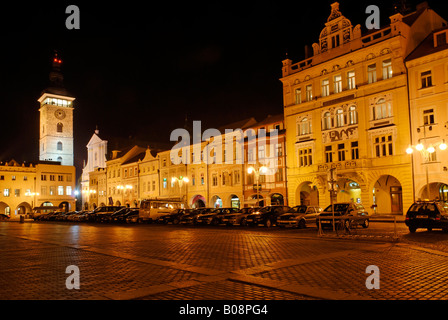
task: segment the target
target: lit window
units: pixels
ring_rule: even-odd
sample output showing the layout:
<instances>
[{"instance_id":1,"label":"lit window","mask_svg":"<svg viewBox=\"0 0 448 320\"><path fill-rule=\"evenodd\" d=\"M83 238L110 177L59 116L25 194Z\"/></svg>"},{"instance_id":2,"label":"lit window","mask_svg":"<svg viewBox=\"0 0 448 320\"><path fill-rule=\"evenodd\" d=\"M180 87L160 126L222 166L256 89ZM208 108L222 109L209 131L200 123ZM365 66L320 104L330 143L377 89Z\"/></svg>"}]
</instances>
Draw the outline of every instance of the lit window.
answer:
<instances>
[{"instance_id":1,"label":"lit window","mask_svg":"<svg viewBox=\"0 0 448 320\"><path fill-rule=\"evenodd\" d=\"M325 149L325 157L326 163L329 163L333 161L332 156L333 155L332 152L332 146L330 145L331 146L326 146Z\"/></svg>"},{"instance_id":2,"label":"lit window","mask_svg":"<svg viewBox=\"0 0 448 320\"><path fill-rule=\"evenodd\" d=\"M62 186L58 186L58 195L64 195L64 187Z\"/></svg>"},{"instance_id":3,"label":"lit window","mask_svg":"<svg viewBox=\"0 0 448 320\"><path fill-rule=\"evenodd\" d=\"M306 135L311 133L311 122L309 118L305 117L299 122L298 127L298 135Z\"/></svg>"},{"instance_id":4,"label":"lit window","mask_svg":"<svg viewBox=\"0 0 448 320\"><path fill-rule=\"evenodd\" d=\"M354 71L351 71L347 73L347 84L348 90L351 90L356 88L356 84L355 73Z\"/></svg>"},{"instance_id":5,"label":"lit window","mask_svg":"<svg viewBox=\"0 0 448 320\"><path fill-rule=\"evenodd\" d=\"M313 149L309 148L298 149L299 161L299 166L302 167L312 165L312 150Z\"/></svg>"},{"instance_id":6,"label":"lit window","mask_svg":"<svg viewBox=\"0 0 448 320\"><path fill-rule=\"evenodd\" d=\"M329 91L329 80L327 79L323 80L322 81L322 97L324 97L329 96L330 92Z\"/></svg>"},{"instance_id":7,"label":"lit window","mask_svg":"<svg viewBox=\"0 0 448 320\"><path fill-rule=\"evenodd\" d=\"M342 92L342 76L340 75L338 75L334 77L334 93L338 93Z\"/></svg>"},{"instance_id":8,"label":"lit window","mask_svg":"<svg viewBox=\"0 0 448 320\"><path fill-rule=\"evenodd\" d=\"M71 196L72 194L72 187L70 186L66 186L66 195L67 195Z\"/></svg>"},{"instance_id":9,"label":"lit window","mask_svg":"<svg viewBox=\"0 0 448 320\"><path fill-rule=\"evenodd\" d=\"M349 125L357 124L358 122L358 116L356 108L356 106L350 106L349 109Z\"/></svg>"},{"instance_id":10,"label":"lit window","mask_svg":"<svg viewBox=\"0 0 448 320\"><path fill-rule=\"evenodd\" d=\"M392 67L391 59L389 59L384 61L383 62L383 80L392 78L393 74Z\"/></svg>"},{"instance_id":11,"label":"lit window","mask_svg":"<svg viewBox=\"0 0 448 320\"><path fill-rule=\"evenodd\" d=\"M337 127L341 127L344 126L345 121L344 120L344 113L342 109L338 109L336 112L336 119Z\"/></svg>"},{"instance_id":12,"label":"lit window","mask_svg":"<svg viewBox=\"0 0 448 320\"><path fill-rule=\"evenodd\" d=\"M10 189L4 189L3 194L5 197L9 197L10 193Z\"/></svg>"},{"instance_id":13,"label":"lit window","mask_svg":"<svg viewBox=\"0 0 448 320\"><path fill-rule=\"evenodd\" d=\"M332 126L331 121L331 113L328 111L324 113L322 125L322 129L325 130L331 129Z\"/></svg>"},{"instance_id":14,"label":"lit window","mask_svg":"<svg viewBox=\"0 0 448 320\"><path fill-rule=\"evenodd\" d=\"M387 101L383 98L382 98L377 101L377 102L373 107L372 112L373 110L373 119L376 120L392 117L392 107L390 103L391 102L385 102Z\"/></svg>"},{"instance_id":15,"label":"lit window","mask_svg":"<svg viewBox=\"0 0 448 320\"><path fill-rule=\"evenodd\" d=\"M312 101L313 98L312 85L308 85L307 87L306 85L306 100L308 101Z\"/></svg>"},{"instance_id":16,"label":"lit window","mask_svg":"<svg viewBox=\"0 0 448 320\"><path fill-rule=\"evenodd\" d=\"M296 89L295 92L295 104L301 104L302 102L301 89Z\"/></svg>"},{"instance_id":17,"label":"lit window","mask_svg":"<svg viewBox=\"0 0 448 320\"><path fill-rule=\"evenodd\" d=\"M377 81L376 64L373 64L368 66L368 82L369 84L373 83Z\"/></svg>"}]
</instances>

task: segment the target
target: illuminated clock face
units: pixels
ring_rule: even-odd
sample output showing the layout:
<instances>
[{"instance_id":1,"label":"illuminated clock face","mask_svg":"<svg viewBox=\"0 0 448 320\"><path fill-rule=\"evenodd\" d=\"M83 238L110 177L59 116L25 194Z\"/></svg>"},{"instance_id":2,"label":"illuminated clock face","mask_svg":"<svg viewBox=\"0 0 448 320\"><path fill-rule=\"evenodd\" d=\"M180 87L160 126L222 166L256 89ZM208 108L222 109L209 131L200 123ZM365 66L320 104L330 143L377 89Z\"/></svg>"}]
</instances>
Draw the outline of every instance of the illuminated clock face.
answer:
<instances>
[{"instance_id":1,"label":"illuminated clock face","mask_svg":"<svg viewBox=\"0 0 448 320\"><path fill-rule=\"evenodd\" d=\"M66 112L60 109L59 109L55 111L55 117L59 119L64 119L66 115L65 113Z\"/></svg>"}]
</instances>

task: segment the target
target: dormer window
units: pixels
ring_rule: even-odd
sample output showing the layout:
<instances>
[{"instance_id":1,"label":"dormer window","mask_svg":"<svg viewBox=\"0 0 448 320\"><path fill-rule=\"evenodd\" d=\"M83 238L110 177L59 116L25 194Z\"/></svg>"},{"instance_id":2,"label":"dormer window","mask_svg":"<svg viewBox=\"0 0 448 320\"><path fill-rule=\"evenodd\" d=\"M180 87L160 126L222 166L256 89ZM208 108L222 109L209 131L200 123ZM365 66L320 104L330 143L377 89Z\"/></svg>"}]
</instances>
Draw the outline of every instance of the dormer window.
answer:
<instances>
[{"instance_id":1,"label":"dormer window","mask_svg":"<svg viewBox=\"0 0 448 320\"><path fill-rule=\"evenodd\" d=\"M434 34L434 47L442 46L443 45L447 44L447 32L448 30L444 30L442 31Z\"/></svg>"}]
</instances>

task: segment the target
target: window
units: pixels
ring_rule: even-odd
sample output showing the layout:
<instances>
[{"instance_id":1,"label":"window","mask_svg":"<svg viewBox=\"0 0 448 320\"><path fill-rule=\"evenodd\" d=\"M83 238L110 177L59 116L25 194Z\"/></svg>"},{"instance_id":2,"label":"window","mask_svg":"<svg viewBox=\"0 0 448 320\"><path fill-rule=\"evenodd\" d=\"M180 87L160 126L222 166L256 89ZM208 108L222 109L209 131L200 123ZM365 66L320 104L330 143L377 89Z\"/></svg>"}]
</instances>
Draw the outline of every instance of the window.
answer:
<instances>
[{"instance_id":1,"label":"window","mask_svg":"<svg viewBox=\"0 0 448 320\"><path fill-rule=\"evenodd\" d=\"M217 186L218 184L218 179L217 174L213 174L212 177L212 186Z\"/></svg>"},{"instance_id":2,"label":"window","mask_svg":"<svg viewBox=\"0 0 448 320\"><path fill-rule=\"evenodd\" d=\"M313 97L312 89L312 85L307 85L306 88L306 101L312 101Z\"/></svg>"},{"instance_id":3,"label":"window","mask_svg":"<svg viewBox=\"0 0 448 320\"><path fill-rule=\"evenodd\" d=\"M424 125L430 125L435 124L434 110L432 109L428 109L423 111L423 115Z\"/></svg>"},{"instance_id":4,"label":"window","mask_svg":"<svg viewBox=\"0 0 448 320\"><path fill-rule=\"evenodd\" d=\"M333 161L332 156L332 146L330 145L331 146L326 146L325 149L325 157L326 163L329 163Z\"/></svg>"},{"instance_id":5,"label":"window","mask_svg":"<svg viewBox=\"0 0 448 320\"><path fill-rule=\"evenodd\" d=\"M301 89L296 89L295 92L295 104L301 104L302 102L302 96L301 96L302 94Z\"/></svg>"},{"instance_id":6,"label":"window","mask_svg":"<svg viewBox=\"0 0 448 320\"><path fill-rule=\"evenodd\" d=\"M62 186L58 186L58 195L64 195L64 187Z\"/></svg>"},{"instance_id":7,"label":"window","mask_svg":"<svg viewBox=\"0 0 448 320\"><path fill-rule=\"evenodd\" d=\"M374 143L375 153L376 157L380 157L389 156L393 155L393 148L392 135L383 135L385 136L376 137L374 141Z\"/></svg>"},{"instance_id":8,"label":"window","mask_svg":"<svg viewBox=\"0 0 448 320\"><path fill-rule=\"evenodd\" d=\"M15 197L20 197L20 189L16 189L14 190L15 192Z\"/></svg>"},{"instance_id":9,"label":"window","mask_svg":"<svg viewBox=\"0 0 448 320\"><path fill-rule=\"evenodd\" d=\"M283 180L283 168L277 168L277 170L275 176L275 181L278 182L282 182Z\"/></svg>"},{"instance_id":10,"label":"window","mask_svg":"<svg viewBox=\"0 0 448 320\"><path fill-rule=\"evenodd\" d=\"M167 178L163 178L163 188L166 189L167 187Z\"/></svg>"},{"instance_id":11,"label":"window","mask_svg":"<svg viewBox=\"0 0 448 320\"><path fill-rule=\"evenodd\" d=\"M41 175L41 181L46 181L47 180L47 176L45 175Z\"/></svg>"},{"instance_id":12,"label":"window","mask_svg":"<svg viewBox=\"0 0 448 320\"><path fill-rule=\"evenodd\" d=\"M227 181L228 183L227 179L227 175L228 176L227 172L223 172L222 175L222 185L226 185Z\"/></svg>"},{"instance_id":13,"label":"window","mask_svg":"<svg viewBox=\"0 0 448 320\"><path fill-rule=\"evenodd\" d=\"M47 194L47 187L46 186L42 186L41 189L41 194L42 196L46 196Z\"/></svg>"},{"instance_id":14,"label":"window","mask_svg":"<svg viewBox=\"0 0 448 320\"><path fill-rule=\"evenodd\" d=\"M276 144L275 149L275 156L278 157L282 156L282 144Z\"/></svg>"},{"instance_id":15,"label":"window","mask_svg":"<svg viewBox=\"0 0 448 320\"><path fill-rule=\"evenodd\" d=\"M347 74L347 86L348 90L351 90L356 88L356 82L355 75L355 71L349 71Z\"/></svg>"},{"instance_id":16,"label":"window","mask_svg":"<svg viewBox=\"0 0 448 320\"><path fill-rule=\"evenodd\" d=\"M322 97L324 97L329 96L330 92L329 91L329 80L327 79L323 80L322 81Z\"/></svg>"},{"instance_id":17,"label":"window","mask_svg":"<svg viewBox=\"0 0 448 320\"><path fill-rule=\"evenodd\" d=\"M368 66L368 82L369 84L373 83L377 81L376 64L373 64Z\"/></svg>"},{"instance_id":18,"label":"window","mask_svg":"<svg viewBox=\"0 0 448 320\"><path fill-rule=\"evenodd\" d=\"M62 151L63 149L62 141L61 143L60 140L57 144L57 149L58 151Z\"/></svg>"},{"instance_id":19,"label":"window","mask_svg":"<svg viewBox=\"0 0 448 320\"><path fill-rule=\"evenodd\" d=\"M57 131L58 133L62 133L63 131L63 124L62 123L58 123L57 126Z\"/></svg>"},{"instance_id":20,"label":"window","mask_svg":"<svg viewBox=\"0 0 448 320\"><path fill-rule=\"evenodd\" d=\"M63 175L58 175L58 181L65 181L63 179Z\"/></svg>"},{"instance_id":21,"label":"window","mask_svg":"<svg viewBox=\"0 0 448 320\"><path fill-rule=\"evenodd\" d=\"M436 39L437 43L436 42L436 47L438 46L445 45L447 43L446 40L446 32L442 32L442 33L436 35Z\"/></svg>"},{"instance_id":22,"label":"window","mask_svg":"<svg viewBox=\"0 0 448 320\"><path fill-rule=\"evenodd\" d=\"M50 186L50 187L49 191L50 195L54 195L55 193L55 191L54 186Z\"/></svg>"},{"instance_id":23,"label":"window","mask_svg":"<svg viewBox=\"0 0 448 320\"><path fill-rule=\"evenodd\" d=\"M331 37L332 44L332 48L338 47L340 44L340 36L338 35L334 35L336 36Z\"/></svg>"},{"instance_id":24,"label":"window","mask_svg":"<svg viewBox=\"0 0 448 320\"><path fill-rule=\"evenodd\" d=\"M253 148L249 148L251 149L248 149L248 161L252 161L251 162L255 161L254 153L254 149Z\"/></svg>"},{"instance_id":25,"label":"window","mask_svg":"<svg viewBox=\"0 0 448 320\"><path fill-rule=\"evenodd\" d=\"M353 141L355 142L351 142L351 156L352 160L360 159L359 158L359 152L358 145L358 141Z\"/></svg>"},{"instance_id":26,"label":"window","mask_svg":"<svg viewBox=\"0 0 448 320\"><path fill-rule=\"evenodd\" d=\"M331 129L332 125L331 120L331 113L328 111L324 113L322 125L322 129L325 130Z\"/></svg>"},{"instance_id":27,"label":"window","mask_svg":"<svg viewBox=\"0 0 448 320\"><path fill-rule=\"evenodd\" d=\"M312 149L310 148L301 148L303 149L299 149L299 166L302 167L312 165Z\"/></svg>"},{"instance_id":28,"label":"window","mask_svg":"<svg viewBox=\"0 0 448 320\"><path fill-rule=\"evenodd\" d=\"M338 75L334 77L334 93L338 93L342 92L342 76L340 75Z\"/></svg>"},{"instance_id":29,"label":"window","mask_svg":"<svg viewBox=\"0 0 448 320\"><path fill-rule=\"evenodd\" d=\"M10 193L10 189L4 189L3 194L5 197L9 197Z\"/></svg>"},{"instance_id":30,"label":"window","mask_svg":"<svg viewBox=\"0 0 448 320\"><path fill-rule=\"evenodd\" d=\"M71 182L72 180L72 176L73 175L70 174L66 175L66 180L67 182Z\"/></svg>"},{"instance_id":31,"label":"window","mask_svg":"<svg viewBox=\"0 0 448 320\"><path fill-rule=\"evenodd\" d=\"M337 127L341 127L344 126L345 121L344 120L344 113L342 109L338 109L336 112L336 121Z\"/></svg>"},{"instance_id":32,"label":"window","mask_svg":"<svg viewBox=\"0 0 448 320\"><path fill-rule=\"evenodd\" d=\"M236 170L235 172L234 170L234 182L235 184L239 184L240 182L240 171Z\"/></svg>"},{"instance_id":33,"label":"window","mask_svg":"<svg viewBox=\"0 0 448 320\"><path fill-rule=\"evenodd\" d=\"M0 178L0 180L4 180L4 175L1 175Z\"/></svg>"},{"instance_id":34,"label":"window","mask_svg":"<svg viewBox=\"0 0 448 320\"><path fill-rule=\"evenodd\" d=\"M196 183L195 179L196 181L195 176L193 173L191 176L192 186L195 186L195 181Z\"/></svg>"},{"instance_id":35,"label":"window","mask_svg":"<svg viewBox=\"0 0 448 320\"><path fill-rule=\"evenodd\" d=\"M12 177L13 182L14 181L16 180L16 176L14 174Z\"/></svg>"},{"instance_id":36,"label":"window","mask_svg":"<svg viewBox=\"0 0 448 320\"><path fill-rule=\"evenodd\" d=\"M422 88L432 87L432 76L431 71L426 71L421 73L421 78Z\"/></svg>"},{"instance_id":37,"label":"window","mask_svg":"<svg viewBox=\"0 0 448 320\"><path fill-rule=\"evenodd\" d=\"M71 196L72 194L72 187L70 186L66 186L66 195L67 195Z\"/></svg>"},{"instance_id":38,"label":"window","mask_svg":"<svg viewBox=\"0 0 448 320\"><path fill-rule=\"evenodd\" d=\"M345 145L343 142L342 144L338 144L338 161L345 161Z\"/></svg>"},{"instance_id":39,"label":"window","mask_svg":"<svg viewBox=\"0 0 448 320\"><path fill-rule=\"evenodd\" d=\"M358 116L356 106L350 106L348 110L349 120L349 125L353 125L358 123Z\"/></svg>"},{"instance_id":40,"label":"window","mask_svg":"<svg viewBox=\"0 0 448 320\"><path fill-rule=\"evenodd\" d=\"M50 175L50 181L55 181L55 175Z\"/></svg>"},{"instance_id":41,"label":"window","mask_svg":"<svg viewBox=\"0 0 448 320\"><path fill-rule=\"evenodd\" d=\"M264 145L260 145L258 148L258 159L264 159L265 157L265 147Z\"/></svg>"},{"instance_id":42,"label":"window","mask_svg":"<svg viewBox=\"0 0 448 320\"><path fill-rule=\"evenodd\" d=\"M393 74L392 67L391 59L390 59L383 61L383 80L386 79L392 78Z\"/></svg>"},{"instance_id":43,"label":"window","mask_svg":"<svg viewBox=\"0 0 448 320\"><path fill-rule=\"evenodd\" d=\"M205 181L204 177L204 173L201 173L201 185L204 185Z\"/></svg>"},{"instance_id":44,"label":"window","mask_svg":"<svg viewBox=\"0 0 448 320\"><path fill-rule=\"evenodd\" d=\"M390 102L385 102L387 101L383 98L382 98L377 101L373 108L373 119L376 120L392 117L392 110Z\"/></svg>"},{"instance_id":45,"label":"window","mask_svg":"<svg viewBox=\"0 0 448 320\"><path fill-rule=\"evenodd\" d=\"M304 117L299 123L298 127L298 131L299 135L306 135L311 133L311 123L309 119L310 118Z\"/></svg>"},{"instance_id":46,"label":"window","mask_svg":"<svg viewBox=\"0 0 448 320\"><path fill-rule=\"evenodd\" d=\"M155 191L156 187L156 181L154 181L156 180L152 181L152 191Z\"/></svg>"}]
</instances>

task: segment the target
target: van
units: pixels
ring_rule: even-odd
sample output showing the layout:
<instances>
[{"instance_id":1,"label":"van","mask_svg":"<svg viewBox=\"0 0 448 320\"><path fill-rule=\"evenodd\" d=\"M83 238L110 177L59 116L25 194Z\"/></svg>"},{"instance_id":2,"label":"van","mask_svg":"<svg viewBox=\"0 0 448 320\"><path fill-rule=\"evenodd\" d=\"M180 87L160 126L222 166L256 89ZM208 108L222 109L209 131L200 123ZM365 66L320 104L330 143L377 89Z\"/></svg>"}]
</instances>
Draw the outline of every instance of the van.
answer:
<instances>
[{"instance_id":1,"label":"van","mask_svg":"<svg viewBox=\"0 0 448 320\"><path fill-rule=\"evenodd\" d=\"M184 202L175 200L151 199L141 200L137 222L141 223L145 222L147 223L151 223L157 220L161 216L169 214L172 210L184 208Z\"/></svg>"}]
</instances>

